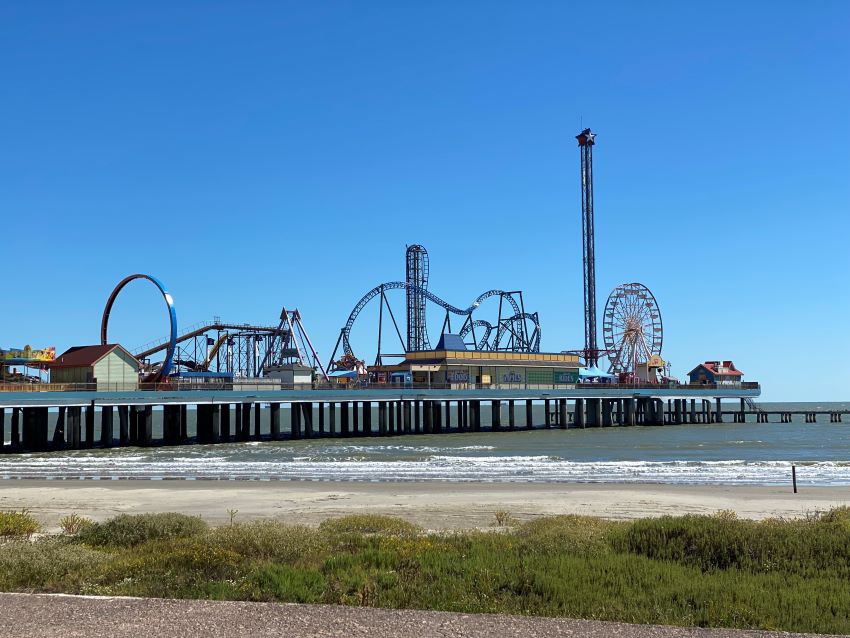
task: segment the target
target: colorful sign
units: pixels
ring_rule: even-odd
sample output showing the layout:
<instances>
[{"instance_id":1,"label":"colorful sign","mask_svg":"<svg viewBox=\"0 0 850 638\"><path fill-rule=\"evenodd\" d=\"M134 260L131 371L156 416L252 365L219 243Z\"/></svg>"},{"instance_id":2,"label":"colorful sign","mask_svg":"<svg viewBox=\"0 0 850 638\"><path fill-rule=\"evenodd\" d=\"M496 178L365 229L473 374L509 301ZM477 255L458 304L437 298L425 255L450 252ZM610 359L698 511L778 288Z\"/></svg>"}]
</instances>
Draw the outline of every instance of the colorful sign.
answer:
<instances>
[{"instance_id":1,"label":"colorful sign","mask_svg":"<svg viewBox=\"0 0 850 638\"><path fill-rule=\"evenodd\" d=\"M27 344L24 348L12 348L8 350L0 350L0 362L5 363L18 363L23 364L30 363L48 363L54 361L56 356L56 352L55 347L50 347L43 349L36 350Z\"/></svg>"}]
</instances>

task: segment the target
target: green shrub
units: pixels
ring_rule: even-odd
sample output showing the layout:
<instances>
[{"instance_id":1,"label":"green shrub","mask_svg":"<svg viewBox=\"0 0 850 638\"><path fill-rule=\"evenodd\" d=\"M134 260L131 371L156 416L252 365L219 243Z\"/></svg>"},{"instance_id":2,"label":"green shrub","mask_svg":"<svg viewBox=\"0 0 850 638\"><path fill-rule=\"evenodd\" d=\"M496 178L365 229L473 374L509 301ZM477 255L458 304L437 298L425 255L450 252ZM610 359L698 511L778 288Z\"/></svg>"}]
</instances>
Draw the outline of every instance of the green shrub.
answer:
<instances>
[{"instance_id":1,"label":"green shrub","mask_svg":"<svg viewBox=\"0 0 850 638\"><path fill-rule=\"evenodd\" d=\"M396 536L412 535L420 532L420 528L416 525L400 518L374 514L356 514L333 519L327 519L320 524L320 531L330 535L355 533L356 534L376 534Z\"/></svg>"},{"instance_id":2,"label":"green shrub","mask_svg":"<svg viewBox=\"0 0 850 638\"><path fill-rule=\"evenodd\" d=\"M74 535L93 524L93 521L89 518L81 516L73 512L72 514L62 517L59 522L63 534Z\"/></svg>"},{"instance_id":3,"label":"green shrub","mask_svg":"<svg viewBox=\"0 0 850 638\"><path fill-rule=\"evenodd\" d=\"M561 515L563 516L544 517L529 522L521 526L516 534L523 539L528 550L548 554L564 553L578 555L596 555L604 553L609 550L609 540L615 530L621 528L623 524L597 518L574 515Z\"/></svg>"},{"instance_id":4,"label":"green shrub","mask_svg":"<svg viewBox=\"0 0 850 638\"><path fill-rule=\"evenodd\" d=\"M102 523L95 523L81 529L76 538L81 542L93 546L132 547L151 540L187 537L203 534L208 528L207 524L199 518L177 513L162 513L158 514L121 515Z\"/></svg>"},{"instance_id":5,"label":"green shrub","mask_svg":"<svg viewBox=\"0 0 850 638\"><path fill-rule=\"evenodd\" d=\"M248 523L239 523L216 528L209 534L209 542L214 545L234 552L246 558L290 564L313 555L323 547L323 539L315 529L304 526L290 526L274 521L256 521Z\"/></svg>"},{"instance_id":6,"label":"green shrub","mask_svg":"<svg viewBox=\"0 0 850 638\"><path fill-rule=\"evenodd\" d=\"M829 513L812 521L792 520L767 520L761 522L695 515L638 520L630 524L624 534L613 539L614 549L646 556L653 559L674 561L699 568L704 571L735 568L756 572L771 572L780 571L806 576L816 576L827 573L842 577L850 577L850 531L839 510L836 514Z\"/></svg>"},{"instance_id":7,"label":"green shrub","mask_svg":"<svg viewBox=\"0 0 850 638\"><path fill-rule=\"evenodd\" d=\"M299 603L315 603L322 602L326 584L325 577L320 572L309 569L296 569L287 565L275 564L266 564L261 566L247 577L244 590L251 600L276 601Z\"/></svg>"},{"instance_id":8,"label":"green shrub","mask_svg":"<svg viewBox=\"0 0 850 638\"><path fill-rule=\"evenodd\" d=\"M29 538L41 529L41 524L32 516L28 510L23 509L20 511L0 511L0 537L9 538Z\"/></svg>"},{"instance_id":9,"label":"green shrub","mask_svg":"<svg viewBox=\"0 0 850 638\"><path fill-rule=\"evenodd\" d=\"M3 545L0 555L0 589L5 591L16 590L56 591L73 592L84 579L86 573L96 569L106 558L106 554L84 547L73 545L58 539L43 538L35 542L25 541L12 541Z\"/></svg>"}]
</instances>

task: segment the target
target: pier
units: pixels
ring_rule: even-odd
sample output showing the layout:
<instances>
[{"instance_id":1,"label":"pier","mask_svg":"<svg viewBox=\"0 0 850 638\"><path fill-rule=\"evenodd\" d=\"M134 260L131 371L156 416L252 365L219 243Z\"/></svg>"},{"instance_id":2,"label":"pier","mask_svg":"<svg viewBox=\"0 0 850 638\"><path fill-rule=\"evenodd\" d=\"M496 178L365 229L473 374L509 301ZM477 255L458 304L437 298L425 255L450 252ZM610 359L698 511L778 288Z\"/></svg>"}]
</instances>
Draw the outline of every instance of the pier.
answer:
<instances>
[{"instance_id":1,"label":"pier","mask_svg":"<svg viewBox=\"0 0 850 638\"><path fill-rule=\"evenodd\" d=\"M45 452L54 450L253 441L337 437L392 436L529 429L649 426L743 422L790 422L793 415L805 415L805 423L828 417L830 422L842 422L848 412L764 412L750 402L761 393L757 383L748 388L660 387L609 387L592 384L566 389L473 389L383 388L257 391L222 390L102 392L0 392L0 434L11 443L2 447L4 452ZM161 413L161 436L154 437L154 413ZM729 401L735 401L736 410L729 410Z\"/></svg>"}]
</instances>

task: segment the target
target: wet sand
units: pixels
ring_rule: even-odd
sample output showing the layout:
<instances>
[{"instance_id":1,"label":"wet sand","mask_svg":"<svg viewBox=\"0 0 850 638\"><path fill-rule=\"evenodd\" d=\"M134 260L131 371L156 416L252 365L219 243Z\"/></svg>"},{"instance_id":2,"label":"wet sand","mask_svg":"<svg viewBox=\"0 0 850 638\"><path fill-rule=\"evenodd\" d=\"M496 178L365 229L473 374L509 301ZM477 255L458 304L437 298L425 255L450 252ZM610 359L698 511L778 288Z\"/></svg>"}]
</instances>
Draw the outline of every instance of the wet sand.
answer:
<instances>
[{"instance_id":1,"label":"wet sand","mask_svg":"<svg viewBox=\"0 0 850 638\"><path fill-rule=\"evenodd\" d=\"M494 511L505 510L521 521L544 515L577 514L623 519L692 513L707 514L730 509L743 518L797 517L850 503L850 487L801 488L795 495L790 487L589 484L403 482L389 483L269 481L175 481L0 480L0 510L27 508L50 530L57 530L59 517L74 512L100 521L122 513L163 512L173 511L197 515L214 524L228 522L231 510L238 510L236 520L272 518L286 522L316 525L327 518L368 511L402 517L429 529L459 529L489 527L494 521Z\"/></svg>"}]
</instances>

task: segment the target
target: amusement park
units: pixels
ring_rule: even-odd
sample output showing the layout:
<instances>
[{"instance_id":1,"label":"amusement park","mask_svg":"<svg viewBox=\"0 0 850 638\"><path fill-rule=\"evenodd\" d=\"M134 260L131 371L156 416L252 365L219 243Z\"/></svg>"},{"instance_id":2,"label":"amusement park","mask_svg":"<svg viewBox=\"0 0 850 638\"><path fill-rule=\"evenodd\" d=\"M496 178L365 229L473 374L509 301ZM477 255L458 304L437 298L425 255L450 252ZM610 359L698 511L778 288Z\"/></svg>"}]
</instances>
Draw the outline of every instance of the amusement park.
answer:
<instances>
[{"instance_id":1,"label":"amusement park","mask_svg":"<svg viewBox=\"0 0 850 638\"><path fill-rule=\"evenodd\" d=\"M455 389L490 387L554 387L583 383L627 385L677 383L661 355L664 339L661 309L650 288L638 282L623 283L610 292L601 315L602 343L598 343L596 293L593 179L593 151L596 135L587 128L576 136L580 153L584 335L584 347L541 351L542 321L538 313L529 310L522 290L486 289L466 306L455 306L431 290L428 250L420 244L407 245L404 253L405 278L376 284L357 300L343 324L329 359L322 362L309 336L300 309L283 307L278 317L264 325L225 322L218 318L181 329L173 296L155 274L132 274L118 283L108 297L101 317L100 344L77 346L57 355L55 349L12 348L0 351L3 385L35 384L54 390L71 389L122 390L152 388L210 386L237 388L247 383L274 389L323 387L330 384L354 387L382 385ZM116 300L127 285L137 281L150 283L160 292L166 308L167 337L131 350L109 338L109 320ZM374 352L354 352L351 335L356 325L361 334L371 332ZM377 322L363 327L364 309L377 309ZM440 327L429 326L427 317L440 316Z\"/></svg>"},{"instance_id":2,"label":"amusement park","mask_svg":"<svg viewBox=\"0 0 850 638\"><path fill-rule=\"evenodd\" d=\"M288 406L290 436L428 433L482 428L482 402L490 404L489 426L500 430L505 406L509 430L517 427L515 402L525 402L525 428L720 422L727 413L739 422L752 412L760 422L769 416L752 402L760 393L759 383L742 381L743 374L730 359L697 361L685 380L674 379L663 357L664 330L660 303L647 285L629 280L610 291L600 316L597 311L593 178L593 152L597 136L587 127L576 136L580 158L584 339L581 347L542 348L544 321L521 289L486 289L466 305L454 305L433 291L429 252L421 243L404 247L404 277L374 285L358 298L342 324L329 358L322 360L308 333L309 314L294 306L283 306L278 317L264 324L229 322L219 318L186 327L179 325L175 297L156 274L136 273L121 279L107 297L101 317L99 343L74 346L58 354L54 348L11 348L0 352L0 430L11 407L13 449L45 450L65 446L152 444L153 407L162 412L163 443L224 441L233 440L281 438L281 405ZM163 302L166 328L163 338L131 350L110 337L110 321L117 298L135 281L155 288ZM354 330L361 345L369 334L374 351L354 350ZM116 440L112 427L112 408L118 408L120 431ZM724 412L721 399L740 401L736 410ZM194 406L194 437L190 434L188 406ZM101 414L101 435L95 438L95 412ZM49 420L54 419L52 443L48 441ZM378 429L371 427L376 406Z\"/></svg>"}]
</instances>

